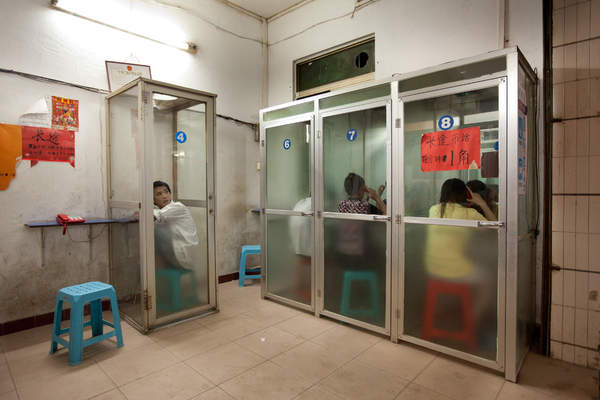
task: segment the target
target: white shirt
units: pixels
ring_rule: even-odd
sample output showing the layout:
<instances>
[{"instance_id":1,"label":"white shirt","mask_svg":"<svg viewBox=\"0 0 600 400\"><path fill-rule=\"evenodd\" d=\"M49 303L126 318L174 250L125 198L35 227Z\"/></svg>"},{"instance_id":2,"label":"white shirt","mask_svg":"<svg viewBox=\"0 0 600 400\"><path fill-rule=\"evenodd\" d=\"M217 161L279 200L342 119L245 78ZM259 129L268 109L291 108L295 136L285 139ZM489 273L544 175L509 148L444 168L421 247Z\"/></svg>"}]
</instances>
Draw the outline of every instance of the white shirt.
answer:
<instances>
[{"instance_id":1,"label":"white shirt","mask_svg":"<svg viewBox=\"0 0 600 400\"><path fill-rule=\"evenodd\" d=\"M312 234L312 218L297 216L291 216L289 220L290 237L296 254L310 257L312 254L312 243L313 239ZM293 209L295 211L308 212L312 210L311 196L297 202Z\"/></svg>"},{"instance_id":2,"label":"white shirt","mask_svg":"<svg viewBox=\"0 0 600 400\"><path fill-rule=\"evenodd\" d=\"M179 202L171 202L160 209L155 206L154 212L155 222L155 247L157 252L170 267L182 267L188 269L194 269L194 263L192 253L193 247L199 244L196 227L195 223L190 212L185 205Z\"/></svg>"}]
</instances>

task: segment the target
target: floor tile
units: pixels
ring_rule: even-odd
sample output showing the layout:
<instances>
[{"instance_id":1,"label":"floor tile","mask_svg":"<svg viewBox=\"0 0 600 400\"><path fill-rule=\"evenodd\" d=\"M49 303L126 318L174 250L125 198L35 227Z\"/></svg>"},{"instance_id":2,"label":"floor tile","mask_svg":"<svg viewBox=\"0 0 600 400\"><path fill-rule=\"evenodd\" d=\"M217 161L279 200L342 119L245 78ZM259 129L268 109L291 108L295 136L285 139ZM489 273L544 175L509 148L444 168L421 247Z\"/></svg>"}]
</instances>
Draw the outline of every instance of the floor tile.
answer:
<instances>
[{"instance_id":1,"label":"floor tile","mask_svg":"<svg viewBox=\"0 0 600 400\"><path fill-rule=\"evenodd\" d=\"M405 388L395 400L451 400L451 398L419 385L412 383Z\"/></svg>"},{"instance_id":2,"label":"floor tile","mask_svg":"<svg viewBox=\"0 0 600 400\"><path fill-rule=\"evenodd\" d=\"M264 325L256 321L249 317L242 315L233 318L207 325L208 329L216 333L218 336L227 340L235 340L247 335L254 333L264 328Z\"/></svg>"},{"instance_id":3,"label":"floor tile","mask_svg":"<svg viewBox=\"0 0 600 400\"><path fill-rule=\"evenodd\" d=\"M205 331L208 329L202 325L197 319L192 321L188 321L175 325L163 328L149 333L147 336L149 338L153 341L159 343L163 342L168 343L170 338L185 333L195 333Z\"/></svg>"},{"instance_id":4,"label":"floor tile","mask_svg":"<svg viewBox=\"0 0 600 400\"><path fill-rule=\"evenodd\" d=\"M168 351L155 344L144 346L138 348L133 352L118 353L113 356L98 362L98 364L113 380L119 386L123 385L157 371L161 370L177 363L175 356Z\"/></svg>"},{"instance_id":5,"label":"floor tile","mask_svg":"<svg viewBox=\"0 0 600 400\"><path fill-rule=\"evenodd\" d=\"M186 360L196 355L201 354L231 341L227 336L220 332L205 330L207 331L196 332L192 333L188 332L169 338L169 343L164 347L175 356L178 360ZM161 345L165 345L165 343L161 343Z\"/></svg>"},{"instance_id":6,"label":"floor tile","mask_svg":"<svg viewBox=\"0 0 600 400\"><path fill-rule=\"evenodd\" d=\"M283 368L269 361L268 361L255 368L242 374L224 383L220 387L235 398L239 400L284 400L291 399L301 393L310 386L308 380L295 372L295 371Z\"/></svg>"},{"instance_id":7,"label":"floor tile","mask_svg":"<svg viewBox=\"0 0 600 400\"><path fill-rule=\"evenodd\" d=\"M11 391L13 392L9 392L2 394L0 394L0 400L19 400L16 391Z\"/></svg>"},{"instance_id":8,"label":"floor tile","mask_svg":"<svg viewBox=\"0 0 600 400\"><path fill-rule=\"evenodd\" d=\"M79 370L85 369L95 363L91 357L84 357L82 361L79 365L73 366L69 365L69 353L67 349L63 349L51 355L48 351L42 355L33 355L26 358L19 358L9 362L13 379L17 387L33 383L41 379L48 379L60 375L70 374Z\"/></svg>"},{"instance_id":9,"label":"floor tile","mask_svg":"<svg viewBox=\"0 0 600 400\"><path fill-rule=\"evenodd\" d=\"M324 332L337 326L336 322L323 318L317 318L313 315L303 313L274 325L278 328L306 339L310 339L319 335Z\"/></svg>"},{"instance_id":10,"label":"floor tile","mask_svg":"<svg viewBox=\"0 0 600 400\"><path fill-rule=\"evenodd\" d=\"M349 356L353 357L370 347L376 343L382 340L379 336L350 327L338 325L334 328L326 331L320 335L310 340L324 346L339 353L343 353Z\"/></svg>"},{"instance_id":11,"label":"floor tile","mask_svg":"<svg viewBox=\"0 0 600 400\"><path fill-rule=\"evenodd\" d=\"M336 369L351 359L346 353L340 353L323 346L310 342L305 342L298 346L273 358L271 361L279 365L284 369L288 370L292 370L304 376L312 383L324 378L330 374Z\"/></svg>"},{"instance_id":12,"label":"floor tile","mask_svg":"<svg viewBox=\"0 0 600 400\"><path fill-rule=\"evenodd\" d=\"M430 364L435 357L433 353L402 343L395 344L390 341L381 341L368 349L358 356L358 360L373 367L381 369L400 377L409 380L413 380L426 366Z\"/></svg>"},{"instance_id":13,"label":"floor tile","mask_svg":"<svg viewBox=\"0 0 600 400\"><path fill-rule=\"evenodd\" d=\"M0 394L10 392L15 390L15 389L9 368L7 364L2 364L0 367Z\"/></svg>"},{"instance_id":14,"label":"floor tile","mask_svg":"<svg viewBox=\"0 0 600 400\"><path fill-rule=\"evenodd\" d=\"M409 382L385 371L373 368L356 360L354 360L339 369L321 382L322 386L341 395L347 399L366 400L370 399L379 400L394 399Z\"/></svg>"},{"instance_id":15,"label":"floor tile","mask_svg":"<svg viewBox=\"0 0 600 400\"><path fill-rule=\"evenodd\" d=\"M126 396L128 400L186 400L215 386L187 365L180 363L158 372L154 373L120 388Z\"/></svg>"},{"instance_id":16,"label":"floor tile","mask_svg":"<svg viewBox=\"0 0 600 400\"><path fill-rule=\"evenodd\" d=\"M542 392L535 390L528 386L515 384L511 382L506 381L503 386L496 400L551 400L554 398L547 395Z\"/></svg>"},{"instance_id":17,"label":"floor tile","mask_svg":"<svg viewBox=\"0 0 600 400\"><path fill-rule=\"evenodd\" d=\"M199 395L194 397L189 400L236 400L221 389L217 387L212 389L211 389Z\"/></svg>"},{"instance_id":18,"label":"floor tile","mask_svg":"<svg viewBox=\"0 0 600 400\"><path fill-rule=\"evenodd\" d=\"M297 397L293 400L343 400L343 398L320 385L317 385L312 387L306 391L302 393Z\"/></svg>"},{"instance_id":19,"label":"floor tile","mask_svg":"<svg viewBox=\"0 0 600 400\"><path fill-rule=\"evenodd\" d=\"M259 364L265 361L265 359L235 343L229 343L211 350L205 353L192 357L184 362L190 366L215 384L219 384L238 375Z\"/></svg>"},{"instance_id":20,"label":"floor tile","mask_svg":"<svg viewBox=\"0 0 600 400\"><path fill-rule=\"evenodd\" d=\"M598 396L597 389L598 384L595 379L598 375L597 371L566 363L558 360L554 360L535 354L529 353L519 375L519 385L540 391L551 396L575 399L588 399Z\"/></svg>"},{"instance_id":21,"label":"floor tile","mask_svg":"<svg viewBox=\"0 0 600 400\"><path fill-rule=\"evenodd\" d=\"M115 387L114 383L111 380L102 370L98 365L93 364L82 369L77 369L70 373L63 374L48 378L32 381L17 389L20 400L63 400L67 399L72 400L83 400L108 391Z\"/></svg>"},{"instance_id":22,"label":"floor tile","mask_svg":"<svg viewBox=\"0 0 600 400\"><path fill-rule=\"evenodd\" d=\"M415 380L415 383L457 399L466 400L470 399L477 400L495 399L504 381L502 377L484 369L469 365L460 361L450 360L443 357L436 358Z\"/></svg>"},{"instance_id":23,"label":"floor tile","mask_svg":"<svg viewBox=\"0 0 600 400\"><path fill-rule=\"evenodd\" d=\"M89 400L127 400L127 399L123 393L118 389L114 389L94 397Z\"/></svg>"},{"instance_id":24,"label":"floor tile","mask_svg":"<svg viewBox=\"0 0 600 400\"><path fill-rule=\"evenodd\" d=\"M303 342L304 339L275 327L270 327L266 329L244 337L235 342L253 352L265 358L271 358Z\"/></svg>"}]
</instances>

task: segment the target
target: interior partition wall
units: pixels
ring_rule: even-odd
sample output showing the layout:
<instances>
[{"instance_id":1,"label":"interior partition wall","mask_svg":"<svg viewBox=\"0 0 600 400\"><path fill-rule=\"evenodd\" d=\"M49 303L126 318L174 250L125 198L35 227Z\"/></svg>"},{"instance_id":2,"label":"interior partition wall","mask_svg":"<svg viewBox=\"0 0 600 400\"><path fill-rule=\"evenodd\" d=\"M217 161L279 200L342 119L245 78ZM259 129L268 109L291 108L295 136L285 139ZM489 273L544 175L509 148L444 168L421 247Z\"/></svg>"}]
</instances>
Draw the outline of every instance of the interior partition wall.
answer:
<instances>
[{"instance_id":1,"label":"interior partition wall","mask_svg":"<svg viewBox=\"0 0 600 400\"><path fill-rule=\"evenodd\" d=\"M125 319L142 332L167 324L211 312L217 310L215 258L214 137L215 109L215 95L164 83L140 78L107 96L107 125L108 201L110 217L120 221L110 226L110 279L116 290L121 313ZM156 203L154 181L166 182L172 203L166 206Z\"/></svg>"},{"instance_id":2,"label":"interior partition wall","mask_svg":"<svg viewBox=\"0 0 600 400\"><path fill-rule=\"evenodd\" d=\"M517 48L506 49L377 82L261 110L263 266L263 296L391 337L391 341L406 341L500 371L515 382L535 330L535 254L538 218L537 203L536 76ZM486 202L486 206L473 206L466 184Z\"/></svg>"}]
</instances>

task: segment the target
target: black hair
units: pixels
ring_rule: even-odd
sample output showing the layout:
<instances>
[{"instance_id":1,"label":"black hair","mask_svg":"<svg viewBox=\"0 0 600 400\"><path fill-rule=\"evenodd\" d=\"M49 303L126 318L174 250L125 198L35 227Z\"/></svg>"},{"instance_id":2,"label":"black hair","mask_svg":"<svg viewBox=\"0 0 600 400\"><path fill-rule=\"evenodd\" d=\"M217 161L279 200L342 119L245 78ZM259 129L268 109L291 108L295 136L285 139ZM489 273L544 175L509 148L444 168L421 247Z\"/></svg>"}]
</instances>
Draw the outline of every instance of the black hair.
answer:
<instances>
[{"instance_id":1,"label":"black hair","mask_svg":"<svg viewBox=\"0 0 600 400\"><path fill-rule=\"evenodd\" d=\"M169 193L171 193L171 190L168 184L165 182L158 180L153 182L153 188L162 187L166 187Z\"/></svg>"},{"instance_id":2,"label":"black hair","mask_svg":"<svg viewBox=\"0 0 600 400\"><path fill-rule=\"evenodd\" d=\"M487 195L489 191L488 186L487 188L486 184L479 180L472 180L466 183L466 184L472 192L480 194L482 198L487 199Z\"/></svg>"},{"instance_id":3,"label":"black hair","mask_svg":"<svg viewBox=\"0 0 600 400\"><path fill-rule=\"evenodd\" d=\"M453 178L451 179L447 179L443 184L441 190L440 198L441 210L440 215L442 219L444 216L445 208L447 203L455 203L462 204L467 203L467 187L463 181L459 179Z\"/></svg>"},{"instance_id":4,"label":"black hair","mask_svg":"<svg viewBox=\"0 0 600 400\"><path fill-rule=\"evenodd\" d=\"M365 185L365 181L360 175L353 173L349 173L344 182L344 187L347 194L351 197L357 197L361 195L361 188Z\"/></svg>"}]
</instances>

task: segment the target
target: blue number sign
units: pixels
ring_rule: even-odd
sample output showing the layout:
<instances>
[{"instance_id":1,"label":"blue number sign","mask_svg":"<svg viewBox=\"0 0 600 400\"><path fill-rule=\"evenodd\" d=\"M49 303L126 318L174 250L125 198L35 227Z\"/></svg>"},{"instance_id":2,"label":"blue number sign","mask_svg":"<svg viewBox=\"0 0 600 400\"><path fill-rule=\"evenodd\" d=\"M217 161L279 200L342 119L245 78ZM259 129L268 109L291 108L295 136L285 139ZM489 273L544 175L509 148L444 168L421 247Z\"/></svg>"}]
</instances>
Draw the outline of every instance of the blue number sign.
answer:
<instances>
[{"instance_id":1,"label":"blue number sign","mask_svg":"<svg viewBox=\"0 0 600 400\"><path fill-rule=\"evenodd\" d=\"M454 125L454 121L452 117L449 115L444 115L439 119L438 123L438 127L442 130L446 130L450 129Z\"/></svg>"},{"instance_id":2,"label":"blue number sign","mask_svg":"<svg viewBox=\"0 0 600 400\"><path fill-rule=\"evenodd\" d=\"M291 147L291 139L287 138L283 140L283 149L285 150L289 150Z\"/></svg>"},{"instance_id":3,"label":"blue number sign","mask_svg":"<svg viewBox=\"0 0 600 400\"><path fill-rule=\"evenodd\" d=\"M185 143L187 139L187 136L184 131L178 131L176 134L176 138L177 142L181 143Z\"/></svg>"},{"instance_id":4,"label":"blue number sign","mask_svg":"<svg viewBox=\"0 0 600 400\"><path fill-rule=\"evenodd\" d=\"M354 129L349 129L346 134L347 140L351 142L353 142L356 140L357 136L357 131Z\"/></svg>"}]
</instances>

